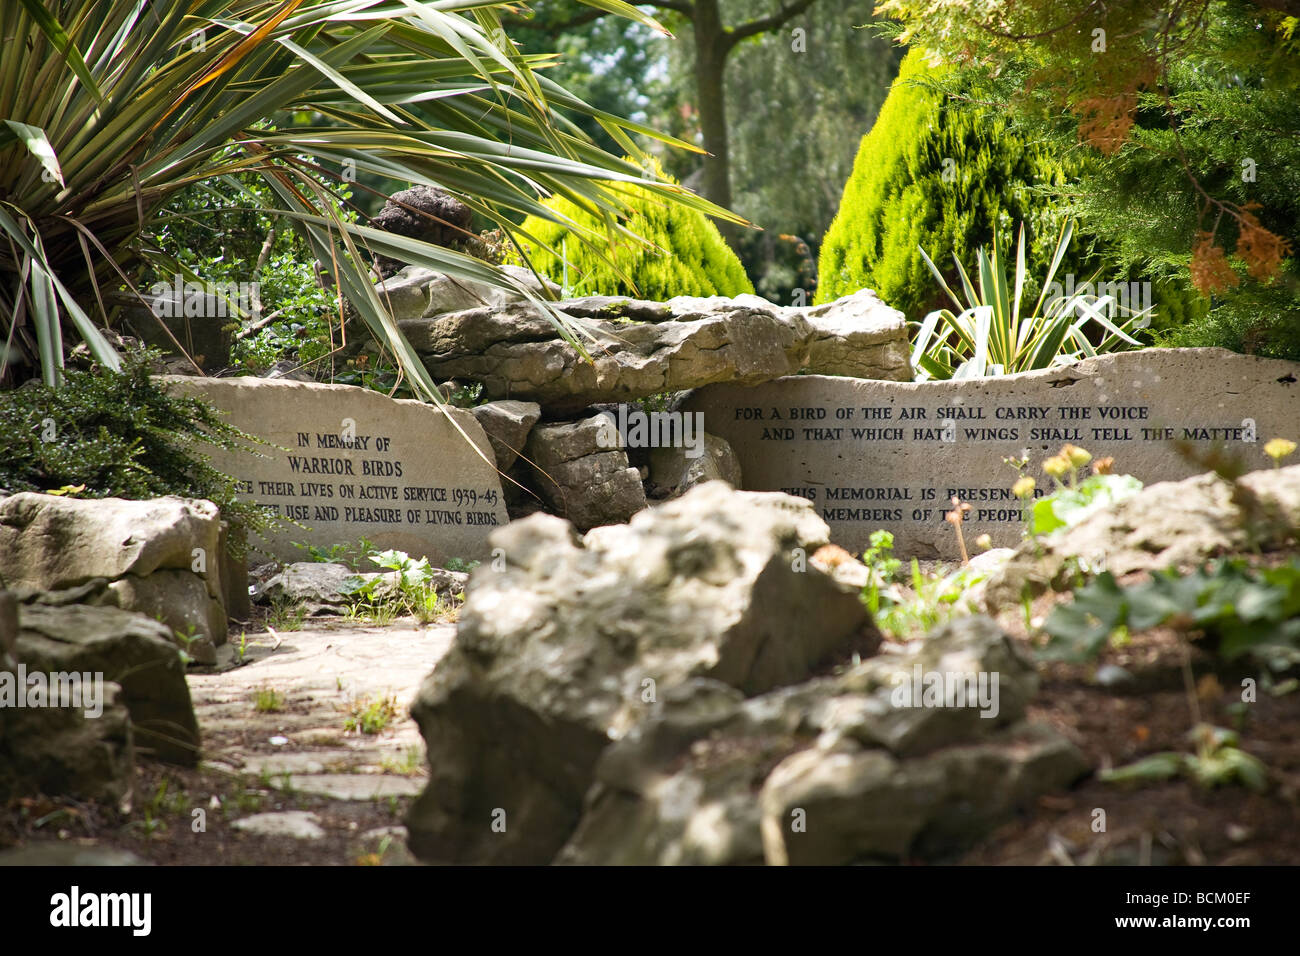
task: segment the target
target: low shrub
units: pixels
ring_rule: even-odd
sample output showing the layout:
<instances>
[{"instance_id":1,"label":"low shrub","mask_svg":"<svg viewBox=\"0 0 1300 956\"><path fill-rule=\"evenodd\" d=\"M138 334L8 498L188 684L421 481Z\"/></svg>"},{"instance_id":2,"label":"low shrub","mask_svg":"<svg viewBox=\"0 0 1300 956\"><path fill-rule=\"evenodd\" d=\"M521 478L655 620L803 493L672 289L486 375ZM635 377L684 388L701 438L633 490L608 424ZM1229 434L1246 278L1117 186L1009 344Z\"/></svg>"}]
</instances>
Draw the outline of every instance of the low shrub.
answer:
<instances>
[{"instance_id":1,"label":"low shrub","mask_svg":"<svg viewBox=\"0 0 1300 956\"><path fill-rule=\"evenodd\" d=\"M224 449L248 449L259 441L226 423L210 405L197 398L170 395L150 373L160 353L144 350L125 354L120 374L97 366L89 370L65 369L63 385L56 390L33 380L20 388L0 393L0 488L12 493L25 491L73 495L84 498L117 498L140 500L169 495L211 500L220 507L223 517L250 532L269 530L275 519L265 507L237 500L235 479L214 469L200 447L204 444ZM229 536L234 547L241 536Z\"/></svg>"}]
</instances>

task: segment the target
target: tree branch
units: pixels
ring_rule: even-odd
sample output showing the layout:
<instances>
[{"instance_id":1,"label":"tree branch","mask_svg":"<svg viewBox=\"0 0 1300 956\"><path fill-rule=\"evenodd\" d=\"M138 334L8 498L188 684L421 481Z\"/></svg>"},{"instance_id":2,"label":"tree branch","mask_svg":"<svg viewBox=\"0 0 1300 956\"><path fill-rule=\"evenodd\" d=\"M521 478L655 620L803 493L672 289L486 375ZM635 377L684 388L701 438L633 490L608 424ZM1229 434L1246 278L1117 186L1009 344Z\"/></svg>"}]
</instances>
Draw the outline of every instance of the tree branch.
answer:
<instances>
[{"instance_id":1,"label":"tree branch","mask_svg":"<svg viewBox=\"0 0 1300 956\"><path fill-rule=\"evenodd\" d=\"M763 33L775 31L792 18L809 8L816 0L795 0L769 16L726 30L723 42L724 49L728 50L744 39Z\"/></svg>"}]
</instances>

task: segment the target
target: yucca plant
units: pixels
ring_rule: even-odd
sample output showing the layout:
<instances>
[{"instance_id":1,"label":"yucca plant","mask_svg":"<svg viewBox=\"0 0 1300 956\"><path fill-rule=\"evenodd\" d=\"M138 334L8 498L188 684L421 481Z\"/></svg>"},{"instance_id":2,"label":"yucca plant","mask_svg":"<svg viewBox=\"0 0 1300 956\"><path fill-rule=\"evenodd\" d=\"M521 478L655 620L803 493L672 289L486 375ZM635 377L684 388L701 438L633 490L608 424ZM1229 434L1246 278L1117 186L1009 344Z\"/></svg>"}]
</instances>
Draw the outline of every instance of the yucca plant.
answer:
<instances>
[{"instance_id":1,"label":"yucca plant","mask_svg":"<svg viewBox=\"0 0 1300 956\"><path fill-rule=\"evenodd\" d=\"M951 289L942 274L922 248L918 251L958 311L943 309L929 313L919 325L914 342L912 360L918 380L975 378L1049 368L1082 358L1142 346L1130 333L1147 325L1150 309L1128 313L1114 322L1105 314L1116 306L1115 296L1088 293L1053 294L1052 283L1073 234L1073 223L1064 223L1037 299L1029 310L1023 298L1027 279L1026 249L1023 223L1019 231L1014 272L1008 275L1005 245L1000 234L995 234L992 250L978 249L978 289L961 263L953 256L965 297L964 301ZM1090 330L1100 339L1094 343L1089 337Z\"/></svg>"},{"instance_id":2,"label":"yucca plant","mask_svg":"<svg viewBox=\"0 0 1300 956\"><path fill-rule=\"evenodd\" d=\"M390 350L416 393L437 402L439 393L374 289L367 263L378 254L530 295L495 267L467 255L351 222L321 179L353 182L360 170L385 178L397 189L413 184L435 185L453 194L514 241L532 238L511 223L508 214L557 216L539 200L555 193L593 211L608 233L576 228L578 239L599 247L618 231L627 183L735 222L738 218L668 182L647 181L640 165L600 151L563 113L592 115L634 159L645 155L630 138L638 133L694 149L636 123L595 110L538 72L549 58L521 55L502 30L500 11L519 4L479 0L5 0L0 12L0 331L5 337L0 379L37 365L46 384L58 385L68 332L83 339L96 361L116 370L120 360L99 328L109 323L113 291L136 289L146 272L186 274L145 239L155 218L176 191L220 177L237 186L236 173L254 173L270 185L272 199L249 199L293 223L374 335ZM623 0L581 0L591 7L656 24ZM576 347L576 329L551 308L534 299Z\"/></svg>"}]
</instances>

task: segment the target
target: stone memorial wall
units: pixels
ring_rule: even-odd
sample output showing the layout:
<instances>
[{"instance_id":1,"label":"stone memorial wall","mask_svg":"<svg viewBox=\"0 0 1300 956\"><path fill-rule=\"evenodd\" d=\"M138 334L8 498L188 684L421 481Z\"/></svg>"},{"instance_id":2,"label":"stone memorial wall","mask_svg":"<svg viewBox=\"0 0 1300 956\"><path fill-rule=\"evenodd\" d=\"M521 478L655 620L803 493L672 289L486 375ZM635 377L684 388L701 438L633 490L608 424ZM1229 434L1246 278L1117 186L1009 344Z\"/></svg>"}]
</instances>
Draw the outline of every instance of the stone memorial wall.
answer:
<instances>
[{"instance_id":1,"label":"stone memorial wall","mask_svg":"<svg viewBox=\"0 0 1300 956\"><path fill-rule=\"evenodd\" d=\"M272 379L169 377L176 390L208 399L237 428L272 444L257 447L257 453L212 451L213 465L240 480L241 497L264 504L291 522L264 541L249 541L253 552L291 561L307 558L293 541L324 547L366 538L381 549L395 548L440 564L450 557L481 558L488 554L487 534L508 520L492 451L480 424L469 412L387 397L368 389Z\"/></svg>"},{"instance_id":2,"label":"stone memorial wall","mask_svg":"<svg viewBox=\"0 0 1300 956\"><path fill-rule=\"evenodd\" d=\"M1148 484L1207 471L1206 456L1217 450L1239 460L1250 470L1271 466L1262 445L1276 436L1300 441L1300 364L1240 355L1217 349L1150 350L1099 357L1065 368L971 381L904 383L808 375L791 377L752 387L716 385L694 391L682 410L702 413L704 430L727 440L739 457L746 490L777 490L808 498L831 529L834 542L860 552L877 528L893 532L897 554L925 557L956 557L954 528L943 520L954 494L972 506L963 528L968 544L985 532L1001 547L1018 544L1023 528L1023 503L1010 493L1017 474L1003 459L1027 456L1039 497L1055 487L1041 465L1067 443L1084 448L1096 458L1114 457L1114 473L1130 473Z\"/></svg>"}]
</instances>

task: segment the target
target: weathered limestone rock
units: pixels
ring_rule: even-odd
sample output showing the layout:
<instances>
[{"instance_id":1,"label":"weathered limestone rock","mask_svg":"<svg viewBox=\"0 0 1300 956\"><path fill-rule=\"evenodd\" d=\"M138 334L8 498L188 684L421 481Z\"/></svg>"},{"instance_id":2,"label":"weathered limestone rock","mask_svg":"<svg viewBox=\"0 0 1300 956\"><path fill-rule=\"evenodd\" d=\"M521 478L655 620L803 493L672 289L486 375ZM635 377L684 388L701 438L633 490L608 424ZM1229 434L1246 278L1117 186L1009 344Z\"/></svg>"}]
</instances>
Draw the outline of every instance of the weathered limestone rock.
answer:
<instances>
[{"instance_id":1,"label":"weathered limestone rock","mask_svg":"<svg viewBox=\"0 0 1300 956\"><path fill-rule=\"evenodd\" d=\"M556 513L568 519L582 532L600 525L623 522L645 507L646 499L639 472L629 466L621 437L607 416L597 414L577 422L537 425L532 429L524 451L529 463L524 464L532 485Z\"/></svg>"},{"instance_id":2,"label":"weathered limestone rock","mask_svg":"<svg viewBox=\"0 0 1300 956\"><path fill-rule=\"evenodd\" d=\"M917 855L938 857L961 847L1043 792L1067 785L1086 769L1080 753L1051 729L1025 724L1021 717L1037 685L1034 669L1004 634L987 618L962 618L896 653L882 654L833 677L815 679L746 700L737 690L700 678L666 690L651 715L601 754L580 825L556 862L587 864L643 864L842 863ZM912 686L930 674L951 675L976 689L983 674L985 694L924 707L924 690L914 699Z\"/></svg>"},{"instance_id":3,"label":"weathered limestone rock","mask_svg":"<svg viewBox=\"0 0 1300 956\"><path fill-rule=\"evenodd\" d=\"M495 453L497 469L503 473L508 472L518 458L519 452L524 448L531 430L540 418L541 408L536 403L516 401L496 401L473 407L470 411L483 428Z\"/></svg>"},{"instance_id":4,"label":"weathered limestone rock","mask_svg":"<svg viewBox=\"0 0 1300 956\"><path fill-rule=\"evenodd\" d=\"M256 814L236 820L231 825L232 829L247 833L259 837L288 837L305 840L317 840L325 837L325 831L319 826L319 817L314 813L306 811L281 811Z\"/></svg>"},{"instance_id":5,"label":"weathered limestone rock","mask_svg":"<svg viewBox=\"0 0 1300 956\"><path fill-rule=\"evenodd\" d=\"M902 313L885 305L872 290L862 290L829 303L800 310L814 331L807 370L814 374L901 381L910 381L912 377L909 343L905 317Z\"/></svg>"},{"instance_id":6,"label":"weathered limestone rock","mask_svg":"<svg viewBox=\"0 0 1300 956\"><path fill-rule=\"evenodd\" d=\"M336 613L349 599L339 590L349 578L362 577L344 564L321 562L296 562L286 566L266 580L253 585L252 597L258 604L273 604L278 603L302 605L307 614ZM370 578L375 576L374 572L367 572L363 577Z\"/></svg>"},{"instance_id":7,"label":"weathered limestone rock","mask_svg":"<svg viewBox=\"0 0 1300 956\"><path fill-rule=\"evenodd\" d=\"M842 583L861 589L866 587L871 582L873 575L872 570L844 549L832 544L821 548L811 556L810 561L816 566ZM878 586L883 585L879 574L875 573Z\"/></svg>"},{"instance_id":8,"label":"weathered limestone rock","mask_svg":"<svg viewBox=\"0 0 1300 956\"><path fill-rule=\"evenodd\" d=\"M1089 769L1078 749L1050 727L1021 722L973 743L944 748L922 758L900 761L886 752L847 745L842 752L813 748L787 758L769 776L760 798L765 857L768 864L837 865L861 861L895 861L903 857L940 858L965 848L1019 809L1032 807L1039 795L1065 788ZM791 827L796 807L817 823L797 832Z\"/></svg>"},{"instance_id":9,"label":"weathered limestone rock","mask_svg":"<svg viewBox=\"0 0 1300 956\"><path fill-rule=\"evenodd\" d=\"M18 624L18 600L12 592L0 590L0 667L7 667L16 664L16 647Z\"/></svg>"},{"instance_id":10,"label":"weathered limestone rock","mask_svg":"<svg viewBox=\"0 0 1300 956\"><path fill-rule=\"evenodd\" d=\"M222 602L209 595L201 578L188 570L160 570L143 577L129 574L106 584L110 598L106 603L159 620L180 637L173 637L198 664L216 664L216 644L225 644L228 632L227 614ZM220 640L212 640L215 634Z\"/></svg>"},{"instance_id":11,"label":"weathered limestone rock","mask_svg":"<svg viewBox=\"0 0 1300 956\"><path fill-rule=\"evenodd\" d=\"M121 698L130 714L135 747L169 761L191 766L198 762L199 732L181 659L169 628L142 615L112 607L71 604L62 606L34 603L21 606L17 647L18 658L30 672L97 674L105 681L121 685Z\"/></svg>"},{"instance_id":12,"label":"weathered limestone rock","mask_svg":"<svg viewBox=\"0 0 1300 956\"><path fill-rule=\"evenodd\" d=\"M25 866L59 867L122 866L146 866L151 864L129 851L103 846L85 846L80 844L46 841L34 843L0 852L0 867Z\"/></svg>"},{"instance_id":13,"label":"weathered limestone rock","mask_svg":"<svg viewBox=\"0 0 1300 956\"><path fill-rule=\"evenodd\" d=\"M5 699L8 685L23 693L19 678L26 678L37 668L23 660L24 671L0 661L0 728L0 802L27 795L65 796L117 805L130 793L133 767L132 731L120 684L102 682L102 699L98 701L99 714L92 716L84 707L26 707Z\"/></svg>"},{"instance_id":14,"label":"weathered limestone rock","mask_svg":"<svg viewBox=\"0 0 1300 956\"><path fill-rule=\"evenodd\" d=\"M376 292L397 320L417 320L465 310L484 308L497 309L527 300L520 292L498 288L471 280L459 279L419 266L407 266L375 287ZM554 299L559 293L559 287L547 281L544 286L531 271L519 266L506 265L499 268L516 284L543 299Z\"/></svg>"},{"instance_id":15,"label":"weathered limestone rock","mask_svg":"<svg viewBox=\"0 0 1300 956\"><path fill-rule=\"evenodd\" d=\"M215 648L227 640L226 584L222 579L224 534L217 507L210 502L169 496L145 501L114 499L79 499L22 492L0 500L0 578L8 588L57 591L76 587L100 577L109 581L109 603L161 619L171 630L196 636L193 653L199 660L215 661Z\"/></svg>"},{"instance_id":16,"label":"weathered limestone rock","mask_svg":"<svg viewBox=\"0 0 1300 956\"><path fill-rule=\"evenodd\" d=\"M219 575L221 584L226 617L240 621L247 621L250 611L250 603L248 589L249 568L246 529L232 528L228 521L222 521L218 549L220 564Z\"/></svg>"},{"instance_id":17,"label":"weathered limestone rock","mask_svg":"<svg viewBox=\"0 0 1300 956\"><path fill-rule=\"evenodd\" d=\"M596 296L559 301L555 308L591 333L590 364L560 338L553 324L531 303L500 301L485 307L446 295L435 309L403 293L400 325L434 376L483 382L487 396L532 400L557 411L574 411L597 404L630 400L717 383L752 385L804 370L820 373L907 381L911 376L906 325L902 315L881 303L870 289L818 307L785 308L749 294L736 297L678 297L663 303ZM451 311L462 300L464 311Z\"/></svg>"},{"instance_id":18,"label":"weathered limestone rock","mask_svg":"<svg viewBox=\"0 0 1300 956\"><path fill-rule=\"evenodd\" d=\"M381 595L394 576L393 572L355 572L343 564L320 562L295 562L254 587L257 603L283 603L303 606L305 612L312 615L342 613L343 606L356 601L355 596L341 590L350 579L365 581L379 579ZM434 568L429 583L440 596L446 597L463 592L468 574Z\"/></svg>"},{"instance_id":19,"label":"weathered limestone rock","mask_svg":"<svg viewBox=\"0 0 1300 956\"><path fill-rule=\"evenodd\" d=\"M1069 585L1071 559L1082 557L1095 567L1103 565L1115 575L1197 564L1216 555L1281 544L1300 531L1300 465L1253 472L1239 479L1237 488L1212 473L1147 486L1134 496L1091 515L1075 525L1021 544L1010 558L992 571L984 587L985 606L994 610L1018 603L1026 587L1033 594Z\"/></svg>"},{"instance_id":20,"label":"weathered limestone rock","mask_svg":"<svg viewBox=\"0 0 1300 956\"><path fill-rule=\"evenodd\" d=\"M558 411L576 411L598 403L626 401L717 382L754 384L797 372L806 365L813 332L805 318L752 295L734 299L681 297L664 304L601 297L557 303L556 307L587 328L594 340L585 343L593 361L589 363L559 337L553 325L530 304L471 310L399 323L434 377L482 381L487 397L531 400ZM666 312L664 321L635 321L631 317Z\"/></svg>"},{"instance_id":21,"label":"weathered limestone rock","mask_svg":"<svg viewBox=\"0 0 1300 956\"><path fill-rule=\"evenodd\" d=\"M114 580L130 573L141 577L160 569L190 570L195 558L192 550L198 547L215 556L220 532L216 506L206 501L167 497L143 501L116 499L82 499L22 492L0 500L0 559L5 579L11 587L25 586L53 590L71 587L99 576Z\"/></svg>"},{"instance_id":22,"label":"weathered limestone rock","mask_svg":"<svg viewBox=\"0 0 1300 956\"><path fill-rule=\"evenodd\" d=\"M671 497L677 497L696 486L712 480L722 480L739 490L742 486L742 475L737 457L726 440L705 433L701 453L696 457L690 457L686 448L679 446L653 448L650 452L650 480L660 491L667 491Z\"/></svg>"},{"instance_id":23,"label":"weathered limestone rock","mask_svg":"<svg viewBox=\"0 0 1300 956\"><path fill-rule=\"evenodd\" d=\"M825 543L828 531L804 500L778 494L745 494L716 481L633 517L629 524L601 527L579 541L567 521L539 514L495 532L490 543L504 552L505 570L483 564L471 576L455 645L422 686L412 711L429 748L430 782L408 817L411 847L422 859L452 862L548 862L573 831L601 749L634 726L658 694L693 677L708 677L752 694L800 680L836 654L870 650L879 639L855 590L841 586L798 558ZM507 814L506 832L492 832L492 814L498 807Z\"/></svg>"},{"instance_id":24,"label":"weathered limestone rock","mask_svg":"<svg viewBox=\"0 0 1300 956\"><path fill-rule=\"evenodd\" d=\"M123 305L122 320L126 329L135 333L144 345L158 349L170 356L179 356L177 342L188 358L175 363L180 374L196 374L191 361L211 374L228 363L233 342L231 325L235 315L226 298L205 292L192 284L188 289L178 282L172 286L157 282L144 294L149 308L133 297ZM253 303L245 301L241 307L250 308Z\"/></svg>"}]
</instances>

